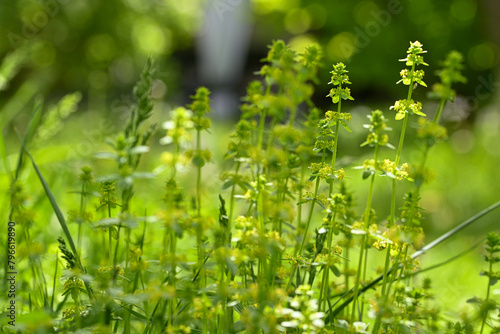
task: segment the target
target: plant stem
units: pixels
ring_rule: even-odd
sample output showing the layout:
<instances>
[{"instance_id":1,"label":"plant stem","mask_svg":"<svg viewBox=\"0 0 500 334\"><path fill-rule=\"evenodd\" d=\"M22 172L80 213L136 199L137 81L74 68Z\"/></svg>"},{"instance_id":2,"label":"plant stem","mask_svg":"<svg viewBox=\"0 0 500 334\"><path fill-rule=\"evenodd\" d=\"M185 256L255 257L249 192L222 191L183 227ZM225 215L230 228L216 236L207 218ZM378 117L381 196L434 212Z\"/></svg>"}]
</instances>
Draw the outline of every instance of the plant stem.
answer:
<instances>
[{"instance_id":1,"label":"plant stem","mask_svg":"<svg viewBox=\"0 0 500 334\"><path fill-rule=\"evenodd\" d=\"M199 163L197 166L196 191L196 206L197 228L197 247L198 263L198 267L200 271L200 278L199 282L202 284L198 287L205 288L206 284L206 279L204 267L204 261L203 238L203 228L201 218L201 188L202 168ZM199 156L201 149L201 130L197 127L196 144L196 151ZM202 123L201 122L201 116L198 116L198 124Z\"/></svg>"},{"instance_id":2,"label":"plant stem","mask_svg":"<svg viewBox=\"0 0 500 334\"><path fill-rule=\"evenodd\" d=\"M366 271L366 267L363 271L363 263L366 263L367 255L366 242L367 244L367 236L370 218L371 208L375 178L375 173L371 175L370 182L369 190L368 194L367 201L364 213L364 222L365 234L363 234L360 253L358 263L358 268L356 274L354 289L354 301L352 309L351 318L351 323L353 323L355 318L357 298L358 298L360 282L362 273ZM375 146L374 157L375 165L379 164L378 163L379 146L377 143ZM362 314L359 315L362 316Z\"/></svg>"},{"instance_id":3,"label":"plant stem","mask_svg":"<svg viewBox=\"0 0 500 334\"><path fill-rule=\"evenodd\" d=\"M442 98L440 101L437 111L433 120L433 123L437 124L441 116L442 112L443 111L447 101L446 99Z\"/></svg>"},{"instance_id":4,"label":"plant stem","mask_svg":"<svg viewBox=\"0 0 500 334\"><path fill-rule=\"evenodd\" d=\"M489 262L489 276L486 295L485 302L488 302L490 294L490 288L492 284L491 283L491 279L493 272L493 260L490 259ZM485 326L488 315L488 312L485 312L484 318L483 318L480 331L480 334L482 334Z\"/></svg>"}]
</instances>

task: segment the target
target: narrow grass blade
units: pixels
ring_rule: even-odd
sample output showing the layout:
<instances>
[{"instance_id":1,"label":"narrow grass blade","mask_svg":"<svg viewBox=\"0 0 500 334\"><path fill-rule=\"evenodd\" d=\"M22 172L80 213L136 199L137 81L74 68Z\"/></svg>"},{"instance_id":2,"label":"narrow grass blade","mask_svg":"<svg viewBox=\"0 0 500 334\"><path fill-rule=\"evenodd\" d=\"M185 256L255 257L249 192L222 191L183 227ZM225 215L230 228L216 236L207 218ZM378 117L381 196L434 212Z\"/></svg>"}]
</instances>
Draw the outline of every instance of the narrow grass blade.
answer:
<instances>
[{"instance_id":1,"label":"narrow grass blade","mask_svg":"<svg viewBox=\"0 0 500 334\"><path fill-rule=\"evenodd\" d=\"M51 204L61 226L79 267L83 273L86 273L86 269L84 268L82 264L74 242L65 220L64 216L59 208L55 199L48 185L30 153L25 149L26 154L30 159L35 170L40 180L48 198ZM92 289L90 283L85 280L84 281L90 300L93 296Z\"/></svg>"},{"instance_id":2,"label":"narrow grass blade","mask_svg":"<svg viewBox=\"0 0 500 334\"><path fill-rule=\"evenodd\" d=\"M404 276L415 276L428 271L441 267L456 260L470 252L476 248L482 243L483 243L485 239L483 237L483 239L476 243L472 246L464 251L463 251L458 254L451 257L446 260L431 266L406 275Z\"/></svg>"},{"instance_id":3,"label":"narrow grass blade","mask_svg":"<svg viewBox=\"0 0 500 334\"><path fill-rule=\"evenodd\" d=\"M463 222L457 226L434 240L424 247L412 254L410 258L414 259L430 250L457 233L466 227L470 225L476 221L480 218L489 213L500 206L500 200L489 207L485 209ZM353 295L352 295L344 301L341 305L334 310L329 312L326 320L327 323L332 320L347 306L353 301ZM384 275L380 275L369 283L361 288L359 292L359 295L374 287L383 280ZM398 268L391 267L387 272L387 276L388 275ZM351 288L351 293L353 290Z\"/></svg>"},{"instance_id":4,"label":"narrow grass blade","mask_svg":"<svg viewBox=\"0 0 500 334\"><path fill-rule=\"evenodd\" d=\"M48 198L51 204L61 226L70 246L72 251L77 259L79 265L81 265L78 253L74 242L65 220L64 216L59 208L55 199L50 189L41 172L35 162L33 158L27 150L24 150L30 159L35 170L40 180Z\"/></svg>"},{"instance_id":5,"label":"narrow grass blade","mask_svg":"<svg viewBox=\"0 0 500 334\"><path fill-rule=\"evenodd\" d=\"M127 310L133 315L140 319L147 321L151 320L149 319L151 318L147 316L137 312L138 311L135 311L130 307L123 305L122 308ZM133 306L137 307L136 305ZM142 311L144 311L143 309Z\"/></svg>"},{"instance_id":6,"label":"narrow grass blade","mask_svg":"<svg viewBox=\"0 0 500 334\"><path fill-rule=\"evenodd\" d=\"M55 311L55 314L59 314L63 308L68 299L70 295L68 294L67 293L64 297L63 301L59 303Z\"/></svg>"},{"instance_id":7,"label":"narrow grass blade","mask_svg":"<svg viewBox=\"0 0 500 334\"><path fill-rule=\"evenodd\" d=\"M411 256L413 259L423 254L436 246L454 235L460 231L473 223L483 216L487 214L500 206L500 200L489 207L478 213L444 234L427 245L418 251L412 254Z\"/></svg>"},{"instance_id":8,"label":"narrow grass blade","mask_svg":"<svg viewBox=\"0 0 500 334\"><path fill-rule=\"evenodd\" d=\"M35 102L33 111L33 115L31 119L27 130L23 140L22 139L22 144L18 159L18 161L15 173L15 180L17 180L22 169L24 152L26 147L30 141L33 137L40 122L43 108L43 99L37 98Z\"/></svg>"},{"instance_id":9,"label":"narrow grass blade","mask_svg":"<svg viewBox=\"0 0 500 334\"><path fill-rule=\"evenodd\" d=\"M12 178L12 176L8 162L7 153L4 138L2 132L0 128L0 156L4 165L4 168L7 174Z\"/></svg>"}]
</instances>

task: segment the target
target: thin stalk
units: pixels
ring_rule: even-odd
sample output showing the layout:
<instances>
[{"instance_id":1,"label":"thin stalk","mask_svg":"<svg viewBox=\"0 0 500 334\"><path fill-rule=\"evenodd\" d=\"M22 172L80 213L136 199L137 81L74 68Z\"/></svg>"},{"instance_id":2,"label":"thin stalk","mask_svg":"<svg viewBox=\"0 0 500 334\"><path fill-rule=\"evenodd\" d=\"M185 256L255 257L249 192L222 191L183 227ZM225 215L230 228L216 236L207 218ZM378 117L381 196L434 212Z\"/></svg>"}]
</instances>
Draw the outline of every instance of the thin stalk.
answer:
<instances>
[{"instance_id":1,"label":"thin stalk","mask_svg":"<svg viewBox=\"0 0 500 334\"><path fill-rule=\"evenodd\" d=\"M259 126L258 138L257 147L257 152L259 152L259 154L262 147L263 137L264 129L266 114L266 109L264 108L260 117ZM267 97L270 93L271 86L269 83L266 88L266 91L265 96Z\"/></svg>"},{"instance_id":2,"label":"thin stalk","mask_svg":"<svg viewBox=\"0 0 500 334\"><path fill-rule=\"evenodd\" d=\"M58 252L57 250L56 255L55 269L52 289L52 293L50 305L50 309L53 313L54 310L53 305L54 307L54 302L56 287L57 276L58 266Z\"/></svg>"},{"instance_id":3,"label":"thin stalk","mask_svg":"<svg viewBox=\"0 0 500 334\"><path fill-rule=\"evenodd\" d=\"M80 218L84 217L85 205L85 182L83 182L82 185L80 200ZM78 225L77 245L77 251L79 256L81 257L81 235L82 223L81 221Z\"/></svg>"},{"instance_id":4,"label":"thin stalk","mask_svg":"<svg viewBox=\"0 0 500 334\"><path fill-rule=\"evenodd\" d=\"M312 218L313 212L314 212L314 208L316 201L315 197L316 198L318 194L319 188L320 179L318 177L316 180L314 195L315 198L314 198L311 204L310 209L308 214L308 218L306 224L303 237L299 248L297 252L295 253L299 254L303 254L302 253L305 243L307 235Z\"/></svg>"},{"instance_id":5,"label":"thin stalk","mask_svg":"<svg viewBox=\"0 0 500 334\"><path fill-rule=\"evenodd\" d=\"M361 248L358 263L358 268L356 273L356 277L354 285L354 302L352 307L351 318L351 323L353 323L355 318L357 300L359 292L360 281L362 273L366 271L366 265L364 271L363 268L363 263L367 264L366 263L367 255L366 242L367 244L367 232L368 230L370 217L373 194L375 179L375 173L371 175L370 182L369 190L364 214L365 232L362 238ZM379 146L380 145L376 144L374 154L374 159L376 165L377 163L379 151ZM362 316L362 314L359 315Z\"/></svg>"},{"instance_id":6,"label":"thin stalk","mask_svg":"<svg viewBox=\"0 0 500 334\"><path fill-rule=\"evenodd\" d=\"M113 265L112 246L112 226L109 226L108 229L108 235L109 253L109 261L111 267ZM109 191L107 197L108 203L108 218L111 218L111 213L110 196Z\"/></svg>"},{"instance_id":7,"label":"thin stalk","mask_svg":"<svg viewBox=\"0 0 500 334\"><path fill-rule=\"evenodd\" d=\"M443 111L447 101L446 99L441 99L438 107L437 111L433 120L434 123L437 124L441 116L442 112Z\"/></svg>"},{"instance_id":8,"label":"thin stalk","mask_svg":"<svg viewBox=\"0 0 500 334\"><path fill-rule=\"evenodd\" d=\"M401 156L402 149L404 141L406 129L408 121L408 112L406 112L404 117L396 156L395 163L398 167ZM394 225L395 221L395 217L396 187L396 181L397 180L393 179L392 189L391 202L391 213L389 222L390 226ZM414 80L413 75L408 90L407 101L410 101L412 95ZM413 64L411 71L413 73L415 69L415 64Z\"/></svg>"},{"instance_id":9,"label":"thin stalk","mask_svg":"<svg viewBox=\"0 0 500 334\"><path fill-rule=\"evenodd\" d=\"M326 304L328 300L329 275L330 269L326 264L324 268L323 274L320 293L319 304L319 311L327 309L326 308ZM331 253L332 241L333 238L332 233L333 235L332 223L334 223L336 219L336 212L335 212L330 220L330 227L327 236L327 246ZM322 309L322 303L324 307Z\"/></svg>"},{"instance_id":10,"label":"thin stalk","mask_svg":"<svg viewBox=\"0 0 500 334\"><path fill-rule=\"evenodd\" d=\"M234 211L234 199L236 188L236 184L233 184L232 186L229 205L228 225L227 229L226 238L226 245L230 245L231 240L230 239L230 235L232 227L232 223ZM235 178L238 173L241 164L238 160L238 162L236 162L235 173Z\"/></svg>"},{"instance_id":11,"label":"thin stalk","mask_svg":"<svg viewBox=\"0 0 500 334\"><path fill-rule=\"evenodd\" d=\"M303 238L302 240L299 249L295 248L294 254L293 258L297 256L297 254L302 254L303 247L304 247L308 229L311 221L315 203L316 201L314 198L311 204L305 228ZM297 268L297 266L293 266L291 274L285 290L288 291L288 290L295 275ZM316 182L314 196L316 198L318 193L320 180L317 177Z\"/></svg>"},{"instance_id":12,"label":"thin stalk","mask_svg":"<svg viewBox=\"0 0 500 334\"><path fill-rule=\"evenodd\" d=\"M404 117L397 151L395 161L396 166L398 167L401 156L408 120L408 112L406 112ZM389 228L394 226L395 222L396 210L396 179L393 179L392 184L391 200L389 224L388 225ZM407 97L407 101L411 100L413 89L414 84L414 80L413 75L409 85ZM411 70L413 74L415 70L415 64L413 64ZM384 267L384 273L387 273L388 269L387 267ZM390 246L389 248L386 257L388 257L390 253ZM376 333L376 325L373 330L373 333ZM390 263L386 259L386 264ZM384 284L384 292L386 286ZM384 296L384 300L387 298ZM383 281L386 283L386 280ZM388 293L388 291L385 292Z\"/></svg>"},{"instance_id":13,"label":"thin stalk","mask_svg":"<svg viewBox=\"0 0 500 334\"><path fill-rule=\"evenodd\" d=\"M485 300L486 302L488 301L490 296L491 278L493 271L493 262L491 259L489 262L489 278L487 287L487 291ZM488 315L488 312L485 312L484 318L483 318L480 331L480 334L482 334L485 326Z\"/></svg>"}]
</instances>

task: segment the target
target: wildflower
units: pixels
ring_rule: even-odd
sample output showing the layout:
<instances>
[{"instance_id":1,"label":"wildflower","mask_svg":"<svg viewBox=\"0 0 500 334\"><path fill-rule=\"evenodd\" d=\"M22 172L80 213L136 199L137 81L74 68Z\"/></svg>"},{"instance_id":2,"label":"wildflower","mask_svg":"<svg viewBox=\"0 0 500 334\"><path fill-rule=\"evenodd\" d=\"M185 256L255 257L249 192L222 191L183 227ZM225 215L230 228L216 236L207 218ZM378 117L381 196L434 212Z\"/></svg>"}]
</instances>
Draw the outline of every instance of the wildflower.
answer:
<instances>
[{"instance_id":1,"label":"wildflower","mask_svg":"<svg viewBox=\"0 0 500 334\"><path fill-rule=\"evenodd\" d=\"M70 277L65 281L64 286L64 291L62 294L62 296L69 294L75 302L79 303L79 296L80 292L81 292L85 293L86 291L84 286L84 282L80 279L76 277Z\"/></svg>"},{"instance_id":2,"label":"wildflower","mask_svg":"<svg viewBox=\"0 0 500 334\"><path fill-rule=\"evenodd\" d=\"M63 311L63 318L68 321L72 321L76 318L83 317L87 316L89 313L89 308L85 306L80 306L74 305L67 308L67 309Z\"/></svg>"},{"instance_id":3,"label":"wildflower","mask_svg":"<svg viewBox=\"0 0 500 334\"><path fill-rule=\"evenodd\" d=\"M89 183L93 182L93 177L92 170L89 166L85 166L81 168L81 172L79 176L79 179L84 183Z\"/></svg>"},{"instance_id":4,"label":"wildflower","mask_svg":"<svg viewBox=\"0 0 500 334\"><path fill-rule=\"evenodd\" d=\"M118 205L116 195L115 195L117 190L115 185L113 181L105 181L101 183L101 196L99 200L100 205L98 209L100 209L107 206L109 211L111 208L115 208Z\"/></svg>"},{"instance_id":5,"label":"wildflower","mask_svg":"<svg viewBox=\"0 0 500 334\"><path fill-rule=\"evenodd\" d=\"M192 120L192 111L186 109L182 107L178 107L172 111L171 120L167 121L163 123L163 127L167 132L166 136L160 139L160 144L164 145L173 144L178 145L182 147L187 145L191 140L191 136L190 132L194 127L194 123Z\"/></svg>"},{"instance_id":6,"label":"wildflower","mask_svg":"<svg viewBox=\"0 0 500 334\"><path fill-rule=\"evenodd\" d=\"M396 101L394 105L390 107L391 110L395 110L397 114L396 115L396 120L400 120L404 118L407 113L411 112L420 116L426 116L425 114L421 112L422 106L421 102L416 102L412 99L408 100L402 100Z\"/></svg>"},{"instance_id":7,"label":"wildflower","mask_svg":"<svg viewBox=\"0 0 500 334\"><path fill-rule=\"evenodd\" d=\"M357 321L359 322L354 322L352 325L352 327L356 334L357 333L369 333L366 330L368 326L369 325L363 322L361 322Z\"/></svg>"},{"instance_id":8,"label":"wildflower","mask_svg":"<svg viewBox=\"0 0 500 334\"><path fill-rule=\"evenodd\" d=\"M428 64L423 61L423 56L421 55L425 53L428 52L422 49L423 45L418 41L414 41L416 42L410 42L410 46L408 50L407 51L407 58L399 60L405 62L407 66L419 65L423 65L428 66Z\"/></svg>"}]
</instances>

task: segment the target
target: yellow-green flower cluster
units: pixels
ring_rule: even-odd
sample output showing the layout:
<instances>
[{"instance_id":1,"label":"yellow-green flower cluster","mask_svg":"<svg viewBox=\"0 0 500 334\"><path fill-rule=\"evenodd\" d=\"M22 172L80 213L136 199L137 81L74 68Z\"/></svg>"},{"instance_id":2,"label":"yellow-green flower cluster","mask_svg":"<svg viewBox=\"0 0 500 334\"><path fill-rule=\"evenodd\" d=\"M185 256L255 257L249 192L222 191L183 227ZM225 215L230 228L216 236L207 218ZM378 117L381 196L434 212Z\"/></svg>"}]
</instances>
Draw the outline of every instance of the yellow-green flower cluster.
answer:
<instances>
[{"instance_id":1,"label":"yellow-green flower cluster","mask_svg":"<svg viewBox=\"0 0 500 334\"><path fill-rule=\"evenodd\" d=\"M421 210L424 210L419 205L420 196L419 196L418 192L409 192L405 195L404 200L405 200L403 208L401 210L401 221L407 225L411 226L416 225L420 225L420 220L422 217Z\"/></svg>"},{"instance_id":2,"label":"yellow-green flower cluster","mask_svg":"<svg viewBox=\"0 0 500 334\"><path fill-rule=\"evenodd\" d=\"M314 149L313 147L314 152L319 152L325 149L327 149L331 151L333 151L334 147L334 141L332 140L316 140L314 144Z\"/></svg>"},{"instance_id":3,"label":"yellow-green flower cluster","mask_svg":"<svg viewBox=\"0 0 500 334\"><path fill-rule=\"evenodd\" d=\"M178 107L172 111L171 120L167 121L163 123L163 127L167 132L166 136L160 139L160 143L163 145L174 144L174 145L183 146L190 142L192 137L190 132L194 127L194 123L192 120L192 111L188 110L183 107Z\"/></svg>"},{"instance_id":4,"label":"yellow-green flower cluster","mask_svg":"<svg viewBox=\"0 0 500 334\"><path fill-rule=\"evenodd\" d=\"M310 167L309 167L311 171L311 177L318 177L322 179L330 180L335 178L336 179L341 180L345 177L345 173L343 169L341 169L335 170L332 166L327 163L322 162L320 163L311 163Z\"/></svg>"},{"instance_id":5,"label":"yellow-green flower cluster","mask_svg":"<svg viewBox=\"0 0 500 334\"><path fill-rule=\"evenodd\" d=\"M366 141L361 144L362 147L368 145L373 147L374 145L393 147L388 142L389 136L383 131L388 131L391 129L387 125L386 120L384 116L382 111L378 110L374 110L370 115L366 116L370 119L370 123L363 126L369 130Z\"/></svg>"},{"instance_id":6,"label":"yellow-green flower cluster","mask_svg":"<svg viewBox=\"0 0 500 334\"><path fill-rule=\"evenodd\" d=\"M339 112L331 111L327 111L325 114L325 119L327 122L331 122L333 121L335 122L339 120L345 120L346 122L350 122L352 117L350 113Z\"/></svg>"},{"instance_id":7,"label":"yellow-green flower cluster","mask_svg":"<svg viewBox=\"0 0 500 334\"><path fill-rule=\"evenodd\" d=\"M68 294L71 296L74 301L78 303L80 299L79 298L80 291L81 292L85 293L86 292L83 280L79 278L75 277L71 277L67 278L64 284L64 291L62 295L64 296Z\"/></svg>"},{"instance_id":8,"label":"yellow-green flower cluster","mask_svg":"<svg viewBox=\"0 0 500 334\"><path fill-rule=\"evenodd\" d=\"M93 182L93 177L92 170L89 166L85 166L81 168L81 172L79 175L79 179L84 183L89 183Z\"/></svg>"},{"instance_id":9,"label":"yellow-green flower cluster","mask_svg":"<svg viewBox=\"0 0 500 334\"><path fill-rule=\"evenodd\" d=\"M421 102L416 102L412 99L408 100L400 100L396 101L394 105L390 107L391 110L395 110L397 113L395 118L396 120L400 120L404 118L407 113L411 112L420 116L426 116L425 114L421 112L422 106Z\"/></svg>"},{"instance_id":10,"label":"yellow-green flower cluster","mask_svg":"<svg viewBox=\"0 0 500 334\"><path fill-rule=\"evenodd\" d=\"M117 189L113 181L104 181L101 185L101 195L99 199L100 206L99 208L107 207L110 208L114 208L117 206L118 202L117 203L116 193Z\"/></svg>"},{"instance_id":11,"label":"yellow-green flower cluster","mask_svg":"<svg viewBox=\"0 0 500 334\"><path fill-rule=\"evenodd\" d=\"M334 104L342 100L354 100L351 95L349 88L343 88L343 85L351 84L351 83L347 74L348 72L344 64L343 63L333 64L333 69L330 73L332 74L330 84L337 87L332 88L327 96L331 97Z\"/></svg>"},{"instance_id":12,"label":"yellow-green flower cluster","mask_svg":"<svg viewBox=\"0 0 500 334\"><path fill-rule=\"evenodd\" d=\"M84 306L80 306L74 305L67 308L67 309L63 311L63 318L68 321L72 321L76 318L83 317L87 315L88 315L89 311L88 307Z\"/></svg>"},{"instance_id":13,"label":"yellow-green flower cluster","mask_svg":"<svg viewBox=\"0 0 500 334\"><path fill-rule=\"evenodd\" d=\"M311 192L305 192L305 193L302 197L301 201L297 204L301 204L309 202L314 201L314 200L320 203L325 207L328 205L329 201L327 197L325 195L321 194L320 194L315 197L313 193Z\"/></svg>"},{"instance_id":14,"label":"yellow-green flower cluster","mask_svg":"<svg viewBox=\"0 0 500 334\"><path fill-rule=\"evenodd\" d=\"M302 142L303 132L295 127L291 127L287 125L277 125L273 128L273 132L276 138L280 140L284 147L288 147L293 145L297 145Z\"/></svg>"},{"instance_id":15,"label":"yellow-green flower cluster","mask_svg":"<svg viewBox=\"0 0 500 334\"><path fill-rule=\"evenodd\" d=\"M411 83L415 83L415 82L425 87L427 87L427 86L423 80L423 78L425 74L423 70L416 70L412 71L407 69L404 69L400 71L400 75L402 78L398 83L402 82L405 85L410 85Z\"/></svg>"},{"instance_id":16,"label":"yellow-green flower cluster","mask_svg":"<svg viewBox=\"0 0 500 334\"><path fill-rule=\"evenodd\" d=\"M117 265L113 267L111 266L103 266L99 267L97 273L100 275L119 275L123 276L125 272L124 273L124 269L119 265Z\"/></svg>"},{"instance_id":17,"label":"yellow-green flower cluster","mask_svg":"<svg viewBox=\"0 0 500 334\"><path fill-rule=\"evenodd\" d=\"M463 58L462 54L457 51L451 51L443 63L443 70L436 71L442 82L434 84L432 90L429 94L430 98L435 98L443 100L453 101L456 95L456 91L451 88L452 84L458 82L463 83L467 82L466 78L461 74L461 70L464 68L463 64Z\"/></svg>"},{"instance_id":18,"label":"yellow-green flower cluster","mask_svg":"<svg viewBox=\"0 0 500 334\"><path fill-rule=\"evenodd\" d=\"M385 173L383 174L401 181L403 179L412 180L409 176L409 167L407 163L405 163L398 167L395 162L390 160L391 159L384 159L382 163L378 165L380 169Z\"/></svg>"},{"instance_id":19,"label":"yellow-green flower cluster","mask_svg":"<svg viewBox=\"0 0 500 334\"><path fill-rule=\"evenodd\" d=\"M414 41L416 42L410 42L410 46L408 50L407 51L407 58L399 60L405 62L407 66L419 65L423 65L428 66L428 64L424 62L422 54L426 53L428 51L423 50L423 45L418 41Z\"/></svg>"},{"instance_id":20,"label":"yellow-green flower cluster","mask_svg":"<svg viewBox=\"0 0 500 334\"><path fill-rule=\"evenodd\" d=\"M446 140L447 136L447 130L443 127L433 122L432 122L425 118L419 118L418 121L417 136L422 139L427 143L429 147L433 146L436 142L440 142Z\"/></svg>"},{"instance_id":21,"label":"yellow-green flower cluster","mask_svg":"<svg viewBox=\"0 0 500 334\"><path fill-rule=\"evenodd\" d=\"M196 116L201 117L206 115L210 110L210 99L209 101L210 91L205 87L200 87L196 90L195 95L189 96L193 101L188 107ZM195 124L195 126L201 126L201 124ZM207 129L202 127L201 129Z\"/></svg>"}]
</instances>

